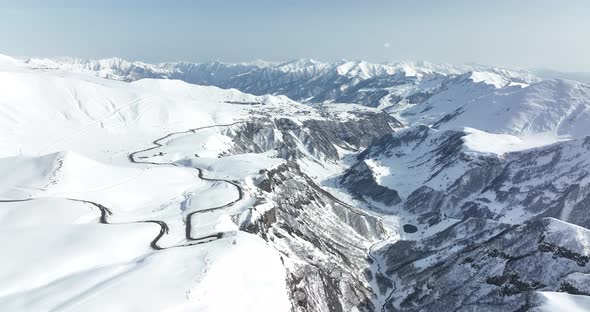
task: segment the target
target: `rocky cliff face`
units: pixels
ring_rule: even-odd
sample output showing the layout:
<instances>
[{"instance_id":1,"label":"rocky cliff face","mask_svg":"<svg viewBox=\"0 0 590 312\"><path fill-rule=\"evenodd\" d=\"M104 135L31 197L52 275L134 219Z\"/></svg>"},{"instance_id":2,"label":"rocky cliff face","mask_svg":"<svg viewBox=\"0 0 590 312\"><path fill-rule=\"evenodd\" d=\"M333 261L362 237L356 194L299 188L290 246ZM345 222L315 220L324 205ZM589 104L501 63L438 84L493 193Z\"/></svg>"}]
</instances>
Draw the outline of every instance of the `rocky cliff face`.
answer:
<instances>
[{"instance_id":1,"label":"rocky cliff face","mask_svg":"<svg viewBox=\"0 0 590 312\"><path fill-rule=\"evenodd\" d=\"M242 230L259 235L271 246L280 252L282 261L287 271L288 290L294 311L308 312L373 311L380 308L374 304L375 295L368 255L370 246L386 237L387 230L379 218L371 215L340 200L317 185L300 166L300 162L312 162L323 164L340 162L343 150L349 153L365 148L372 142L391 133L402 124L387 114L362 112L341 120L328 115L312 118L297 116L273 119L263 115L257 115L249 120L210 128L196 129L174 135L168 138L156 149L137 154L137 158L173 162L185 166L190 166L202 157L186 149L180 150L179 146L185 142L196 142L208 135L215 136L215 140L228 143L214 157L221 159L248 154L272 154L281 164L275 167L261 170L253 180L233 182L241 186L250 206L247 212L233 217ZM265 168L265 164L258 164L261 168Z\"/></svg>"},{"instance_id":2,"label":"rocky cliff face","mask_svg":"<svg viewBox=\"0 0 590 312\"><path fill-rule=\"evenodd\" d=\"M470 134L463 131L448 131L438 132L424 126L384 137L358 156L359 162L343 176L343 184L358 196L366 196L393 208L400 208L434 222L442 215L460 219L473 217L494 219L512 223L525 221L533 217L553 217L586 227L590 225L586 216L586 209L589 193L588 165L589 139L585 138L528 150L508 153L502 155L474 153L465 148L464 139ZM388 176L380 177L379 170L383 167L397 169L398 164L403 164L400 170L392 170L389 174L408 177L403 183L393 184ZM414 151L420 151L420 156L416 157Z\"/></svg>"},{"instance_id":3,"label":"rocky cliff face","mask_svg":"<svg viewBox=\"0 0 590 312\"><path fill-rule=\"evenodd\" d=\"M360 200L375 204L376 208L414 217L420 228L418 235L402 234L402 240L384 246L375 252L389 282L389 296L383 311L508 311L528 311L538 306L541 292L560 292L577 295L588 295L586 285L590 258L588 222L589 167L590 138L576 139L520 151L496 153L473 143L475 135L482 135L469 129L438 131L426 126L418 126L383 137L357 156L359 161L342 176L341 183Z\"/></svg>"},{"instance_id":4,"label":"rocky cliff face","mask_svg":"<svg viewBox=\"0 0 590 312\"><path fill-rule=\"evenodd\" d=\"M297 162L306 159L313 159L320 162L338 162L341 156L339 150L358 151L401 126L397 120L385 114L359 113L347 120L325 119L306 119L301 121L285 118L270 119L263 118L221 129L222 133L232 139L232 147L226 154L259 153L276 150L279 157L286 159L287 163L271 170L263 171L261 176L255 183L257 188L256 203L241 225L242 229L260 235L279 251L288 273L287 279L294 311L374 311L379 308L374 305L375 296L368 257L369 247L386 236L386 230L380 220L341 201L315 184L300 168Z\"/></svg>"},{"instance_id":5,"label":"rocky cliff face","mask_svg":"<svg viewBox=\"0 0 590 312\"><path fill-rule=\"evenodd\" d=\"M369 270L368 251L370 245L385 238L387 232L380 220L341 201L315 184L300 168L296 161L311 157L317 160L335 162L340 159L339 149L359 150L378 138L393 132L393 128L401 124L385 114L361 114L352 120L342 121L315 119L304 120L300 123L290 119L262 119L234 126L221 131L232 138L234 146L229 153L262 152L269 150L277 150L280 157L289 160L286 164L262 173L256 184L258 190L256 203L242 225L243 229L260 235L279 251L288 273L287 279L294 311L374 311L378 308L373 303L375 295L371 284L372 276L366 274Z\"/></svg>"},{"instance_id":6,"label":"rocky cliff face","mask_svg":"<svg viewBox=\"0 0 590 312\"><path fill-rule=\"evenodd\" d=\"M241 123L222 129L222 133L232 139L232 147L228 154L252 153L259 153L272 150L276 150L281 158L292 160L310 157L320 161L330 161L334 162L340 160L338 149L357 151L368 146L371 142L391 133L402 125L398 120L384 113L364 113L355 113L355 118L342 121L327 119L308 119L300 121L288 118L257 118L251 121Z\"/></svg>"},{"instance_id":7,"label":"rocky cliff face","mask_svg":"<svg viewBox=\"0 0 590 312\"><path fill-rule=\"evenodd\" d=\"M257 184L260 189L258 204L252 208L257 218L250 218L242 227L263 237L282 254L282 259L288 272L287 280L289 285L294 311L351 311L355 309L359 311L374 311L375 307L372 302L373 293L368 278L364 273L368 266L367 259L367 251L369 244L384 238L385 231L380 221L340 201L319 187L301 171L295 162L290 162L275 169L265 172ZM256 213L258 207L263 207L262 213Z\"/></svg>"}]
</instances>

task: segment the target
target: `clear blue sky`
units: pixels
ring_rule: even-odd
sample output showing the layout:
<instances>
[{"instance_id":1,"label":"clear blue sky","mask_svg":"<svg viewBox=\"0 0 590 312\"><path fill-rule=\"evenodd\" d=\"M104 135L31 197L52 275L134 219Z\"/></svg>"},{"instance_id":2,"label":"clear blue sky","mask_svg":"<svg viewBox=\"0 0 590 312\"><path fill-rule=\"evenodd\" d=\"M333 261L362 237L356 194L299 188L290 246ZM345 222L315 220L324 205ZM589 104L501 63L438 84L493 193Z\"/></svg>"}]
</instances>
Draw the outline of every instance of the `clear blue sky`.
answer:
<instances>
[{"instance_id":1,"label":"clear blue sky","mask_svg":"<svg viewBox=\"0 0 590 312\"><path fill-rule=\"evenodd\" d=\"M306 57L324 60L345 59L364 59L372 61L397 60L422 60L457 63L473 62L520 67L544 67L568 71L590 71L590 1L584 0L327 0L282 1L278 0L170 0L166 1L144 0L60 0L0 0L0 53L15 56L75 56L89 58L119 56L128 59L152 62L181 60L196 61L218 60L231 62L258 59L275 61Z\"/></svg>"}]
</instances>

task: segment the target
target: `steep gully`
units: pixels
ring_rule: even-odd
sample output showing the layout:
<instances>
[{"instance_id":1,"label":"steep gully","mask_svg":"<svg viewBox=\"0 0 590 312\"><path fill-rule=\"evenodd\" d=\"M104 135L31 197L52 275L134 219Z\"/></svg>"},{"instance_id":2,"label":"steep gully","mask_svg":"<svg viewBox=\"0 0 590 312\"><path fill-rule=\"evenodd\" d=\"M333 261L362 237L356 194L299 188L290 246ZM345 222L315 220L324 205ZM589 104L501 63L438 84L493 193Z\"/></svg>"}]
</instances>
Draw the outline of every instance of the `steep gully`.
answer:
<instances>
[{"instance_id":1,"label":"steep gully","mask_svg":"<svg viewBox=\"0 0 590 312\"><path fill-rule=\"evenodd\" d=\"M379 260L373 253L374 248L379 244L380 244L389 240L391 236L387 236L383 241L379 241L375 243L369 248L368 253L368 257L371 259L372 263L376 264L377 268L377 273L380 274L389 280L392 284L391 290L390 291L384 301L381 307L380 311L382 312L386 312L386 308L389 303L392 299L393 295L397 289L395 281L391 279L386 277L386 276L382 270ZM377 276L375 276L375 279L377 279ZM376 283L378 283L377 280Z\"/></svg>"}]
</instances>

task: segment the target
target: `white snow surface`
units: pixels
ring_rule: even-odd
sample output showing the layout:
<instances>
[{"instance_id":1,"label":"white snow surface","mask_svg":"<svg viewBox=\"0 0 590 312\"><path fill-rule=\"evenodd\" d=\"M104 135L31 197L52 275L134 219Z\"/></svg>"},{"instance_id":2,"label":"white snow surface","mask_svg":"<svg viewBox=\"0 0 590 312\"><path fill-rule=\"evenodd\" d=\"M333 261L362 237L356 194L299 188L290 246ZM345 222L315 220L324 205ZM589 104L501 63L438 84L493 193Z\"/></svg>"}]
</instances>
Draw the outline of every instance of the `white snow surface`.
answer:
<instances>
[{"instance_id":1,"label":"white snow surface","mask_svg":"<svg viewBox=\"0 0 590 312\"><path fill-rule=\"evenodd\" d=\"M518 136L550 136L556 139L563 138L579 138L590 134L590 86L579 82L563 80L547 80L524 87L520 85L506 85L503 78L492 73L470 73L459 77L443 91L436 94L424 102L407 109L402 114L405 120L412 124L419 123L433 125L440 129L450 129L458 127L471 127L492 133L507 134Z\"/></svg>"},{"instance_id":2,"label":"white snow surface","mask_svg":"<svg viewBox=\"0 0 590 312\"><path fill-rule=\"evenodd\" d=\"M469 77L473 82L478 83L482 82L489 85L492 85L497 88L501 88L509 84L510 82L509 80L495 73L487 72L482 72L474 71L476 72L471 72L470 77Z\"/></svg>"},{"instance_id":3,"label":"white snow surface","mask_svg":"<svg viewBox=\"0 0 590 312\"><path fill-rule=\"evenodd\" d=\"M543 304L538 308L535 309L535 311L546 312L584 312L590 310L590 297L587 296L573 295L565 293L553 292L537 292Z\"/></svg>"},{"instance_id":4,"label":"white snow surface","mask_svg":"<svg viewBox=\"0 0 590 312\"><path fill-rule=\"evenodd\" d=\"M174 80L143 80L131 83L109 80L63 71L41 70L15 59L2 56L0 62L0 239L6 257L0 258L0 311L290 311L290 305L285 282L285 271L277 251L257 236L238 231L232 219L248 208L249 196L234 205L227 205L238 199L237 187L225 182L201 179L193 166L131 163L128 158L130 153L154 146L153 141L170 133L206 126L230 123L246 119L258 110L290 115L292 111L304 109L312 111L306 118L315 115L312 110L283 97L249 95L238 91L192 85ZM195 166L204 166L206 177L233 177L246 180L257 174L259 167L249 166L267 155L236 157L232 167L210 158L195 160ZM221 233L221 237L191 247L185 236L186 220L192 212L192 238ZM151 245L163 229L152 220L165 221L170 230L155 242L162 250L153 250ZM92 202L104 206L113 213L105 218L109 224L100 224L101 210ZM222 207L212 212L197 213L214 207Z\"/></svg>"},{"instance_id":5,"label":"white snow surface","mask_svg":"<svg viewBox=\"0 0 590 312\"><path fill-rule=\"evenodd\" d=\"M451 167L446 167L440 174L433 177L433 173L439 168L433 155L447 130L428 129L429 133L425 141L415 145L403 145L397 148L394 154L363 160L371 170L377 182L381 185L397 191L402 198L406 198L418 187L423 185L428 186L436 190L446 189L463 174L467 169L466 165L461 162L453 163ZM546 145L555 142L553 137L534 137L520 138L515 136L503 134L493 134L471 128L456 128L450 130L467 133L462 138L461 151L475 156L480 155L502 155L509 152L519 151ZM403 136L404 132L416 131L416 126L399 131L395 136Z\"/></svg>"},{"instance_id":6,"label":"white snow surface","mask_svg":"<svg viewBox=\"0 0 590 312\"><path fill-rule=\"evenodd\" d=\"M492 154L501 155L510 152L519 151L542 146L551 144L557 141L554 136L539 134L520 137L506 134L494 134L472 128L466 127L465 128L459 129L467 134L467 135L463 137L463 150L468 153L483 154Z\"/></svg>"}]
</instances>

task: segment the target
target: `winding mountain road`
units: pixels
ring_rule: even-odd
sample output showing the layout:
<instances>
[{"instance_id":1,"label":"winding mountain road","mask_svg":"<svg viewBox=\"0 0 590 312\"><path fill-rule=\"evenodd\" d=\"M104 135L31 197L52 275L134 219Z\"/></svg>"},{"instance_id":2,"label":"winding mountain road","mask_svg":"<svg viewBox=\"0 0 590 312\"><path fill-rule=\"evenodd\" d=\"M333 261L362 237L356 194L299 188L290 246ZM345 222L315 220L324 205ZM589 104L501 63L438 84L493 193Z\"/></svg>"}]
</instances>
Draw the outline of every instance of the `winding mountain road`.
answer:
<instances>
[{"instance_id":1,"label":"winding mountain road","mask_svg":"<svg viewBox=\"0 0 590 312\"><path fill-rule=\"evenodd\" d=\"M198 172L198 178L204 180L214 182L224 182L232 185L238 190L238 198L226 204L219 206L191 212L187 216L185 231L186 240L191 242L190 243L166 247L162 247L158 245L160 239L169 232L169 227L164 221L158 220L146 220L116 223L109 223L107 218L113 214L109 208L99 203L87 200L71 198L62 198L65 200L85 203L96 207L100 212L99 224L123 224L152 223L160 226L160 231L156 237L149 243L153 250L160 250L197 245L223 238L227 233L221 232L201 237L192 237L191 233L192 229L192 218L195 214L206 213L226 208L231 206L243 199L243 190L237 182L222 179L208 178L204 176L203 169L194 167ZM234 122L234 123L222 125L214 125L191 129L184 131L170 133L153 141L154 146L149 148L131 153L128 158L132 163L141 164L176 166L179 164L171 163L160 163L148 161L139 161L134 158L136 154L149 151L163 146L160 142L175 135L179 135L187 133L195 133L200 130L217 127L227 127L244 122ZM0 203L9 203L33 201L42 199L44 198L26 198L24 199L0 199Z\"/></svg>"},{"instance_id":2,"label":"winding mountain road","mask_svg":"<svg viewBox=\"0 0 590 312\"><path fill-rule=\"evenodd\" d=\"M206 213L227 208L242 200L243 198L243 191L239 184L233 181L223 179L209 178L204 176L202 168L194 167L193 168L198 171L198 178L206 181L217 182L222 182L230 184L234 186L238 192L238 198L230 202L220 206L194 211L188 214L186 218L185 235L186 240L192 243L168 247L169 248L191 246L204 243L223 238L226 233L222 232L201 237L192 237L192 217L197 214ZM173 136L192 133L196 133L201 130L218 127L227 127L243 123L243 121L239 121L233 123L207 126L189 129L184 131L172 132L151 142L154 146L129 154L128 158L130 162L138 164L145 164L163 166L172 166L179 167L179 165L175 163L162 163L150 161L137 160L136 155L140 153L144 153L164 146L161 142ZM160 226L168 226L162 221L156 221L161 222ZM156 241L163 236L163 234L156 239Z\"/></svg>"},{"instance_id":3,"label":"winding mountain road","mask_svg":"<svg viewBox=\"0 0 590 312\"><path fill-rule=\"evenodd\" d=\"M86 200L77 199L69 198L60 198L65 200L84 203L94 206L99 209L100 213L99 224L125 224L148 223L152 223L156 224L160 226L160 232L150 243L151 248L155 250L159 250L166 249L157 245L157 243L162 236L168 233L169 229L166 223L162 221L154 220L148 220L131 222L111 223L108 222L107 217L112 214L111 210L103 205L92 201ZM4 199L0 200L0 203L10 203L23 202L39 200L44 198L28 198L26 199Z\"/></svg>"}]
</instances>

